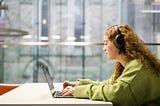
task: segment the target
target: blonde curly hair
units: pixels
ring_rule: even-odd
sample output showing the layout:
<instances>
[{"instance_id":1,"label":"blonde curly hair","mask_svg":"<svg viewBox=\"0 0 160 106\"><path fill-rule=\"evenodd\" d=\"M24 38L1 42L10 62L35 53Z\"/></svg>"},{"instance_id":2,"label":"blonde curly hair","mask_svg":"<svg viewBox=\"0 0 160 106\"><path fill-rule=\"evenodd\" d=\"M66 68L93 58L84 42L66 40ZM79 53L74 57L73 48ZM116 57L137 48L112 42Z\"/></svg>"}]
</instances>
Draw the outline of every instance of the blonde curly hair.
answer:
<instances>
[{"instance_id":1,"label":"blonde curly hair","mask_svg":"<svg viewBox=\"0 0 160 106\"><path fill-rule=\"evenodd\" d=\"M137 59L139 62L144 64L145 65L149 65L154 68L153 72L159 76L160 72L160 62L156 56L152 54L152 52L150 50L144 43L137 35L133 30L133 29L128 26L129 25L124 24L120 24L118 25L117 25L119 30L122 35L124 35L125 49L124 51L121 51L121 54L125 56L126 60L126 61L130 61L134 59ZM111 41L114 42L115 36L116 38L117 33L114 27L115 26L108 28L105 32L105 38L107 38ZM120 76L124 69L124 67L118 62L116 62L114 70L114 79L116 79Z\"/></svg>"}]
</instances>

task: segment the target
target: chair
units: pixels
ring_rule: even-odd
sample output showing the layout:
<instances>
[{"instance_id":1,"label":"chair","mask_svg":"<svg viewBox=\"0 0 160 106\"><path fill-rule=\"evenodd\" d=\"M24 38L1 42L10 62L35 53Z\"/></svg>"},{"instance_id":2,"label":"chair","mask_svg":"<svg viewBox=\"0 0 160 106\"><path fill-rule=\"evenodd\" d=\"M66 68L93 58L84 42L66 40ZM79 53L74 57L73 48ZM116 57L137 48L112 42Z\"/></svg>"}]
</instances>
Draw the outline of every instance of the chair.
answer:
<instances>
[{"instance_id":1,"label":"chair","mask_svg":"<svg viewBox=\"0 0 160 106\"><path fill-rule=\"evenodd\" d=\"M0 95L4 94L5 93L18 87L18 85L12 85L8 84L10 85L5 84L7 85L3 84L1 85L0 86Z\"/></svg>"}]
</instances>

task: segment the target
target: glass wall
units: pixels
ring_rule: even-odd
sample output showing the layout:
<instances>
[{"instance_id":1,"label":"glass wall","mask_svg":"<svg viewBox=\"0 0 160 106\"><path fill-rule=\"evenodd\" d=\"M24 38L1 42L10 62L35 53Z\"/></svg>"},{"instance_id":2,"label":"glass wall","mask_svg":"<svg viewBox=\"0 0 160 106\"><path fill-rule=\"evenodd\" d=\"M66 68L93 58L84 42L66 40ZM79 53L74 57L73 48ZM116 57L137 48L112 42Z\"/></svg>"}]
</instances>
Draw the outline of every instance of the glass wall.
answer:
<instances>
[{"instance_id":1,"label":"glass wall","mask_svg":"<svg viewBox=\"0 0 160 106\"><path fill-rule=\"evenodd\" d=\"M3 52L3 63L1 69L3 69L3 78L4 82L12 83L10 82L19 83L30 82L35 81L33 82L40 81L44 81L43 71L39 68L38 63L40 62L48 66L48 68L52 76L56 82L67 80L73 81L78 79L79 78L88 78L96 80L101 80L109 77L112 69L113 61L109 61L106 63L107 59L106 58L102 52L102 46L100 45L77 46L77 43L75 43L75 46L69 45L70 46L63 44L65 45L54 44L50 43L49 45L47 44L39 46L35 46L11 45L6 45L8 46L3 45L1 48ZM39 51L35 51L36 48Z\"/></svg>"},{"instance_id":2,"label":"glass wall","mask_svg":"<svg viewBox=\"0 0 160 106\"><path fill-rule=\"evenodd\" d=\"M56 82L61 82L65 80L69 80L73 81L82 78L89 78L95 80L104 80L109 78L111 74L113 69L114 61L108 60L102 50L103 46L103 34L105 29L113 25L121 23L125 23L130 25L155 54L159 57L160 47L159 49L160 41L159 37L160 33L160 0L1 0L0 5L0 83L14 83L37 82L44 82L45 80L43 74L40 70L38 66L38 62L42 62L47 65L52 76Z\"/></svg>"}]
</instances>

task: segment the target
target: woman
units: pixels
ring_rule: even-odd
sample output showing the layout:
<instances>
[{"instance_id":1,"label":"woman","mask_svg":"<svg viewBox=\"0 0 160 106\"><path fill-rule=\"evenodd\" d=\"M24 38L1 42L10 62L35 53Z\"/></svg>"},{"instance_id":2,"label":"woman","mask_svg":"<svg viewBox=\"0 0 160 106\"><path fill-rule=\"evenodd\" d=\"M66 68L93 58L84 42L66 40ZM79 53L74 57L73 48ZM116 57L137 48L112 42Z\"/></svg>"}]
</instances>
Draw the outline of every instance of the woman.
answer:
<instances>
[{"instance_id":1,"label":"woman","mask_svg":"<svg viewBox=\"0 0 160 106\"><path fill-rule=\"evenodd\" d=\"M88 98L92 100L112 101L110 102L112 102L114 106L160 106L160 92L159 94L160 88L160 64L159 60L158 60L138 37L134 31L127 25L123 24L119 24L121 25L116 25L112 27L111 27L105 31L104 42L104 46L103 50L110 60L114 60L116 61L113 73L110 79L101 82L97 81L93 81L88 79L80 79L76 82L67 82L67 81L63 83L64 88L61 93L64 95L73 94L75 98ZM67 86L72 86L72 88L68 89Z\"/></svg>"}]
</instances>

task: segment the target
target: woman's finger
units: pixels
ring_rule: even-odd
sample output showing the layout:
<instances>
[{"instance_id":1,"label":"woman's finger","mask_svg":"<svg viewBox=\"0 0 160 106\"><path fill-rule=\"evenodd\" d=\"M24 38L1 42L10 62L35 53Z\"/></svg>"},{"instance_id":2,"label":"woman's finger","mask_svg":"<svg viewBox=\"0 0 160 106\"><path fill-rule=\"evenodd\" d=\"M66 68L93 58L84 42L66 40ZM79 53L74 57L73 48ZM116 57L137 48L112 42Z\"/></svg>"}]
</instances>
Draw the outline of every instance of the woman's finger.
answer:
<instances>
[{"instance_id":1,"label":"woman's finger","mask_svg":"<svg viewBox=\"0 0 160 106\"><path fill-rule=\"evenodd\" d=\"M71 88L67 89L65 90L67 91L63 92L62 96L64 96L68 95L73 94L74 90L74 88L69 89Z\"/></svg>"},{"instance_id":2,"label":"woman's finger","mask_svg":"<svg viewBox=\"0 0 160 106\"><path fill-rule=\"evenodd\" d=\"M68 88L63 89L60 93L61 95L65 95L69 93L66 93L71 89Z\"/></svg>"}]
</instances>

